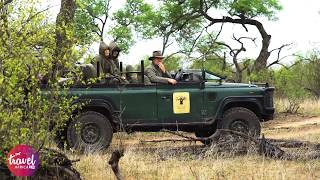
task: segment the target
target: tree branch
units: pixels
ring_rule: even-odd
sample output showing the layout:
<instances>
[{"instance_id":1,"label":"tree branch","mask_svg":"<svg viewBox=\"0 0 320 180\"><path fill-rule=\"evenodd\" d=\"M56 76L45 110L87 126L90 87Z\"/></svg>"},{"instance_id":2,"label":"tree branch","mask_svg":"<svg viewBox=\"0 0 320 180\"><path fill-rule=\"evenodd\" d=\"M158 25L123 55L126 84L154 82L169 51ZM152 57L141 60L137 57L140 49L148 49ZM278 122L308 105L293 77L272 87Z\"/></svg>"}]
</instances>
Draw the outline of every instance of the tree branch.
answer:
<instances>
[{"instance_id":1,"label":"tree branch","mask_svg":"<svg viewBox=\"0 0 320 180\"><path fill-rule=\"evenodd\" d=\"M284 48L292 45L292 43L288 44L285 44L281 46L278 48L276 48L270 51L270 53L275 52L273 51L278 51L277 53L277 57L275 61L274 61L268 65L267 64L267 68L268 68L276 64L278 64L283 65L279 63L281 62L280 61L286 58L287 57L289 56L285 56L281 58L280 59L281 52L283 49Z\"/></svg>"},{"instance_id":2,"label":"tree branch","mask_svg":"<svg viewBox=\"0 0 320 180\"><path fill-rule=\"evenodd\" d=\"M52 8L56 6L49 6L51 7L47 7L47 8L37 12L34 14L30 16L23 22L22 23L21 27L17 34L21 34L21 32L24 28L32 19L36 17L40 14L46 11L47 11Z\"/></svg>"},{"instance_id":3,"label":"tree branch","mask_svg":"<svg viewBox=\"0 0 320 180\"><path fill-rule=\"evenodd\" d=\"M86 8L85 9L90 16L98 20L102 23L104 22L101 18L93 14L93 13L88 7Z\"/></svg>"},{"instance_id":4,"label":"tree branch","mask_svg":"<svg viewBox=\"0 0 320 180\"><path fill-rule=\"evenodd\" d=\"M232 19L234 18L224 16L222 19L219 19L211 17L207 12L209 10L208 7L203 7L207 4L204 0L200 0L200 4L199 13L203 16L213 24L218 23L231 23L245 25L252 25L256 27L260 33L260 34L262 38L262 47L258 56L254 64L254 71L258 72L261 70L266 68L268 57L269 59L270 53L268 50L270 42L271 36L266 31L263 25L259 21L252 19L248 18Z\"/></svg>"},{"instance_id":5,"label":"tree branch","mask_svg":"<svg viewBox=\"0 0 320 180\"><path fill-rule=\"evenodd\" d=\"M103 37L105 29L105 27L107 20L109 16L109 12L111 8L110 3L111 0L107 0L107 3L105 7L105 13L104 11L105 16L104 21L103 20L101 30L101 34L100 38L102 42L103 41Z\"/></svg>"}]
</instances>

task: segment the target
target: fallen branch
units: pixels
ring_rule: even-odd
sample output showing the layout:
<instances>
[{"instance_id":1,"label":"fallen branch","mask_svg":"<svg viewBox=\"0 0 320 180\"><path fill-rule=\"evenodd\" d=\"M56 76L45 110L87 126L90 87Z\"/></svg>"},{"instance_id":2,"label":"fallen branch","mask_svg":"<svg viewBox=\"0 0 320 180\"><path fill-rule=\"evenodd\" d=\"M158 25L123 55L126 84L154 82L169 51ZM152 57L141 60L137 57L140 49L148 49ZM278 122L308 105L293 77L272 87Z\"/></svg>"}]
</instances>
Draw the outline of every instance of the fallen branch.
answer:
<instances>
[{"instance_id":1,"label":"fallen branch","mask_svg":"<svg viewBox=\"0 0 320 180\"><path fill-rule=\"evenodd\" d=\"M309 147L314 149L315 150L320 150L320 143L314 143L307 141L292 140L278 139L269 139L267 140L274 144L281 147L288 148L294 148Z\"/></svg>"},{"instance_id":2,"label":"fallen branch","mask_svg":"<svg viewBox=\"0 0 320 180\"><path fill-rule=\"evenodd\" d=\"M195 141L199 141L200 138L197 138L189 136L183 135L183 134L176 131L172 131L164 129L161 131L165 132L175 135L185 138L191 140ZM203 139L202 137L201 139Z\"/></svg>"},{"instance_id":3,"label":"fallen branch","mask_svg":"<svg viewBox=\"0 0 320 180\"><path fill-rule=\"evenodd\" d=\"M156 143L161 142L191 142L200 141L196 139L197 140L189 139L160 139L158 140L142 140L139 142L143 143L147 143L152 142Z\"/></svg>"},{"instance_id":4,"label":"fallen branch","mask_svg":"<svg viewBox=\"0 0 320 180\"><path fill-rule=\"evenodd\" d=\"M263 134L262 138L255 138L246 134L239 132L226 129L218 129L214 134L209 137L205 137L201 138L188 136L181 133L175 131L163 130L163 131L183 138L185 139L165 139L151 140L139 141L142 142L149 142L153 143L164 142L193 142L197 141L206 142L211 142L212 146L208 149L215 148L215 152L230 152L240 154L246 154L251 148L259 154L268 157L276 159L287 160L294 160L301 159L305 160L314 159L320 159L320 143L314 143L307 141L292 140L280 139L266 139ZM293 152L287 153L279 147L290 148L303 148L307 151L305 153L297 152Z\"/></svg>"},{"instance_id":5,"label":"fallen branch","mask_svg":"<svg viewBox=\"0 0 320 180\"><path fill-rule=\"evenodd\" d=\"M118 150L117 150L113 152L110 159L108 163L110 164L113 171L117 179L118 180L123 180L123 178L120 172L119 166L118 164L120 159L124 154L124 150L122 149Z\"/></svg>"},{"instance_id":6,"label":"fallen branch","mask_svg":"<svg viewBox=\"0 0 320 180\"><path fill-rule=\"evenodd\" d=\"M280 158L286 153L278 147L269 142L268 140L264 138L264 135L261 139L259 138L255 138L246 134L239 132L226 129L218 129L216 132L209 137L200 138L187 136L175 131L163 130L163 132L165 132L179 136L184 138L186 139L168 139L154 140L140 141L143 142L155 142L153 143L162 142L170 142L183 141L187 142L194 141L199 141L203 142L206 141L222 146L221 150L222 149L231 149L227 146L233 145L240 141L236 137L240 138L245 141L249 141L253 143L257 148L258 146L257 152L262 155L266 155L265 156L279 159ZM229 135L230 135L235 138L233 140L236 142L229 142L225 143L223 139L224 138L228 136ZM247 151L248 147L249 146L245 143L239 151Z\"/></svg>"}]
</instances>

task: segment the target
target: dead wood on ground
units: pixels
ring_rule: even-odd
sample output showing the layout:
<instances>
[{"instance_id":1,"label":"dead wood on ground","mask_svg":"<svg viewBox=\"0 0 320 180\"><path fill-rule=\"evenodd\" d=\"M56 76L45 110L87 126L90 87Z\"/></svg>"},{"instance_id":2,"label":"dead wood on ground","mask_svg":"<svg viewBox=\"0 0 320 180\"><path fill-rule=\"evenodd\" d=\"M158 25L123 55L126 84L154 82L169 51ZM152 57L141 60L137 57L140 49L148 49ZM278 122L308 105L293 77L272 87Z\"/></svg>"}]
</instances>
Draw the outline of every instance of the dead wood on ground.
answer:
<instances>
[{"instance_id":1,"label":"dead wood on ground","mask_svg":"<svg viewBox=\"0 0 320 180\"><path fill-rule=\"evenodd\" d=\"M118 180L123 180L123 176L122 176L119 168L119 164L118 164L121 157L124 156L124 149L119 149L121 150L115 150L112 154L110 159L108 163L110 164L113 171L117 179Z\"/></svg>"},{"instance_id":2,"label":"dead wood on ground","mask_svg":"<svg viewBox=\"0 0 320 180\"><path fill-rule=\"evenodd\" d=\"M213 149L217 152L231 152L234 154L246 154L249 152L256 152L256 153L270 158L286 160L302 159L306 160L311 159L320 159L320 144L310 142L306 141L293 140L279 139L268 139L263 136L260 138L255 138L243 133L225 129L218 129L214 134L209 137L205 138L201 138L189 136L183 134L179 132L165 130L163 131L183 138L180 139L164 139L150 140L140 141L143 143L174 142L191 142L202 141L200 142L209 141L211 146L207 147L207 150L211 150ZM286 151L280 148L291 148L297 151ZM302 149L306 152L301 151Z\"/></svg>"}]
</instances>

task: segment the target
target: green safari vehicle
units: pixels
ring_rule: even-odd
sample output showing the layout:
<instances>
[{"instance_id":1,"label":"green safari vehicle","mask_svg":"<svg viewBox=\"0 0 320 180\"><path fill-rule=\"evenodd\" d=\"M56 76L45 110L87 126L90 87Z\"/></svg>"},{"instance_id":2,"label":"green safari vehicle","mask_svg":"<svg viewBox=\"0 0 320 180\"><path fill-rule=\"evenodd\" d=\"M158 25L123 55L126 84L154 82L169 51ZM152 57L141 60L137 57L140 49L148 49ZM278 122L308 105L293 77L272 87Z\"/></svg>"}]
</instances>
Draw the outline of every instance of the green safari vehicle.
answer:
<instances>
[{"instance_id":1,"label":"green safari vehicle","mask_svg":"<svg viewBox=\"0 0 320 180\"><path fill-rule=\"evenodd\" d=\"M214 133L218 128L227 129L248 133L255 136L259 136L261 129L260 122L273 119L274 112L273 99L274 87L268 87L267 83L263 87L252 84L230 83L224 82L224 78L205 70L179 70L173 77L179 82L175 85L167 84L155 84L145 85L145 83L109 85L98 83L88 86L74 86L68 91L69 95L78 97L74 104L81 103L86 104L80 109L76 110L64 130L58 133L59 139L64 139L69 147L80 150L90 149L101 150L106 149L110 144L114 133L122 131L131 132L139 131L150 132L156 132L163 129L176 130L195 133L196 137L208 137ZM140 74L142 82L144 81L144 69L138 72L130 72Z\"/></svg>"}]
</instances>

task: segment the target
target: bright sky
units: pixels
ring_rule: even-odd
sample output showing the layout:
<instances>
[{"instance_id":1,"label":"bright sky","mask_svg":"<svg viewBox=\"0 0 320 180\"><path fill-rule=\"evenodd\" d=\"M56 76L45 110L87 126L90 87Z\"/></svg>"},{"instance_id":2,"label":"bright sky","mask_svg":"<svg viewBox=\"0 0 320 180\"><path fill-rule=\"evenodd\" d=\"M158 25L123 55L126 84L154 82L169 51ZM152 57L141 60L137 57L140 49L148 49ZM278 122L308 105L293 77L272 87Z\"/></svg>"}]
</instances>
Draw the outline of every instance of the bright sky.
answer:
<instances>
[{"instance_id":1,"label":"bright sky","mask_svg":"<svg viewBox=\"0 0 320 180\"><path fill-rule=\"evenodd\" d=\"M320 0L307 0L303 1L297 0L279 0L284 9L277 14L278 20L276 21L269 21L262 19L261 20L268 34L272 35L270 50L279 47L284 44L294 43L289 50L282 51L283 56L298 52L305 53L314 48L318 48L320 44ZM153 50L160 50L162 42L161 39L152 39L154 40L141 41L137 42L130 50L129 55L120 55L120 60L127 64L137 64L145 55L151 55ZM249 28L249 33L246 33L241 26L229 24L224 26L224 30L221 37L224 41L231 44L236 47L236 46L231 39L233 32L238 37L242 36L261 37L255 28ZM260 38L256 42L258 46L257 47L248 41L246 48L247 52L241 56L255 58L259 53L261 42ZM112 5L114 9L120 8L123 4L124 0L118 0ZM174 45L166 51L165 55L178 51ZM93 51L98 52L98 44L93 44ZM54 16L59 11L59 7L53 9ZM294 58L286 58L284 62L289 62ZM270 56L270 63L274 60L275 56ZM54 4L59 4L60 0L55 0ZM216 25L215 29L221 26L220 25ZM51 0L49 4L54 3Z\"/></svg>"}]
</instances>

